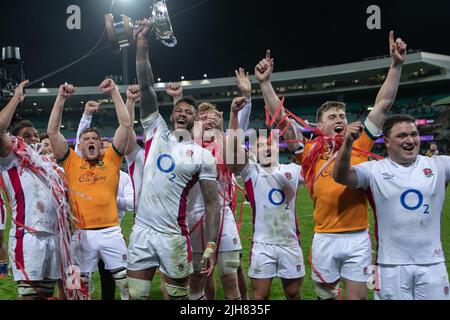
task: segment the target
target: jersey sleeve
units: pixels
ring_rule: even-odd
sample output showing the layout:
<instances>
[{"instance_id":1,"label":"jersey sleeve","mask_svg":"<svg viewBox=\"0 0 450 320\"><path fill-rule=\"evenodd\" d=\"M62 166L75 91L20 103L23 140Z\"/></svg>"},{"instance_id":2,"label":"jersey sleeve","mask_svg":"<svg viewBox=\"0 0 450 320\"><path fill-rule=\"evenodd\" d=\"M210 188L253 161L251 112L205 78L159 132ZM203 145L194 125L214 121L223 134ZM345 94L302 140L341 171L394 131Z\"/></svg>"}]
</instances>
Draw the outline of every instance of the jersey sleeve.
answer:
<instances>
[{"instance_id":1,"label":"jersey sleeve","mask_svg":"<svg viewBox=\"0 0 450 320\"><path fill-rule=\"evenodd\" d=\"M63 168L65 173L67 174L70 173L70 168L76 158L79 157L75 152L73 149L69 148L68 149L67 153L62 159L58 160L59 165Z\"/></svg>"},{"instance_id":2,"label":"jersey sleeve","mask_svg":"<svg viewBox=\"0 0 450 320\"><path fill-rule=\"evenodd\" d=\"M239 129L243 130L244 132L247 131L247 130L249 126L249 121L250 115L252 108L252 104L251 100L252 99L248 100L243 108L238 114L238 119Z\"/></svg>"},{"instance_id":3,"label":"jersey sleeve","mask_svg":"<svg viewBox=\"0 0 450 320\"><path fill-rule=\"evenodd\" d=\"M136 146L131 153L125 156L128 168L136 162L140 156L143 156L144 149L137 145Z\"/></svg>"},{"instance_id":4,"label":"jersey sleeve","mask_svg":"<svg viewBox=\"0 0 450 320\"><path fill-rule=\"evenodd\" d=\"M302 167L300 165L292 164L295 166L296 170L296 174L298 178L298 183L299 187L301 185L305 185L305 183L304 179L302 175Z\"/></svg>"},{"instance_id":5,"label":"jersey sleeve","mask_svg":"<svg viewBox=\"0 0 450 320\"><path fill-rule=\"evenodd\" d=\"M200 166L199 176L199 180L205 180L216 181L217 179L217 169L216 160L209 151L205 150L201 150L203 151L203 160Z\"/></svg>"},{"instance_id":6,"label":"jersey sleeve","mask_svg":"<svg viewBox=\"0 0 450 320\"><path fill-rule=\"evenodd\" d=\"M113 144L112 143L105 152L104 158L109 160L112 161L117 168L120 169L121 167L124 156L117 150Z\"/></svg>"},{"instance_id":7,"label":"jersey sleeve","mask_svg":"<svg viewBox=\"0 0 450 320\"><path fill-rule=\"evenodd\" d=\"M240 173L240 175L245 183L247 181L251 178L252 172L252 171L255 167L255 165L248 162L244 167Z\"/></svg>"},{"instance_id":8,"label":"jersey sleeve","mask_svg":"<svg viewBox=\"0 0 450 320\"><path fill-rule=\"evenodd\" d=\"M440 161L442 165L445 179L446 183L449 183L450 181L450 157L448 156L438 156L438 158L442 161Z\"/></svg>"},{"instance_id":9,"label":"jersey sleeve","mask_svg":"<svg viewBox=\"0 0 450 320\"><path fill-rule=\"evenodd\" d=\"M370 151L372 148L375 142L381 135L381 130L374 125L370 120L371 119L367 118L364 124L364 131L360 138L359 139L355 141L354 146L359 149L366 151Z\"/></svg>"},{"instance_id":10,"label":"jersey sleeve","mask_svg":"<svg viewBox=\"0 0 450 320\"><path fill-rule=\"evenodd\" d=\"M370 172L371 162L367 162L351 167L354 169L357 176L357 189L363 189L365 190L369 188L370 184Z\"/></svg>"},{"instance_id":11,"label":"jersey sleeve","mask_svg":"<svg viewBox=\"0 0 450 320\"><path fill-rule=\"evenodd\" d=\"M302 151L295 153L294 152L293 158L295 162L296 163L300 165L301 165L306 157L310 151L312 147L312 144L305 144L305 145Z\"/></svg>"},{"instance_id":12,"label":"jersey sleeve","mask_svg":"<svg viewBox=\"0 0 450 320\"><path fill-rule=\"evenodd\" d=\"M157 112L155 112L147 117L147 118L141 120L142 125L144 130L144 141L146 142L152 140L155 135L159 132L161 131L168 130L167 124L166 123L163 117Z\"/></svg>"}]
</instances>

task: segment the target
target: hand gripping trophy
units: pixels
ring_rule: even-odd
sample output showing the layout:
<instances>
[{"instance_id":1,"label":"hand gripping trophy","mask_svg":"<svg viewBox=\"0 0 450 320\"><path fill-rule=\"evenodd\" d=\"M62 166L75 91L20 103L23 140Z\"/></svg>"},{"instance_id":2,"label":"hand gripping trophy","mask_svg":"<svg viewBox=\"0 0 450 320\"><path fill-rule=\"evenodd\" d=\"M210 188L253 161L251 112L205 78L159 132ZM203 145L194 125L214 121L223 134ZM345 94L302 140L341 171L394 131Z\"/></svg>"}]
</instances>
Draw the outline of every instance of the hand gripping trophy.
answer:
<instances>
[{"instance_id":1,"label":"hand gripping trophy","mask_svg":"<svg viewBox=\"0 0 450 320\"><path fill-rule=\"evenodd\" d=\"M121 15L122 21L115 23L114 20L114 16L108 13L105 17L106 27L109 39L115 52L118 53L122 48L130 46L136 39L135 35L139 33L139 30L143 28L138 21L135 21L124 15ZM149 19L156 36L165 46L173 47L177 44L177 40L173 33L172 27L165 0L156 0L153 5L151 17Z\"/></svg>"}]
</instances>

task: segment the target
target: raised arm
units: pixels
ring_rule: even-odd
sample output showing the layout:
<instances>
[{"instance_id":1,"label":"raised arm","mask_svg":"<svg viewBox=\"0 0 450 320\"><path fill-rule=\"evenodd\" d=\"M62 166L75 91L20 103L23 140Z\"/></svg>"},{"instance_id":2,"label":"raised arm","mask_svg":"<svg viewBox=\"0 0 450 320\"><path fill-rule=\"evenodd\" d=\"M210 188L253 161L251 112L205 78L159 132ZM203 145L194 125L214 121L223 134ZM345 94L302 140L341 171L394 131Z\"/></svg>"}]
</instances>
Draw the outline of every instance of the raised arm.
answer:
<instances>
[{"instance_id":1,"label":"raised arm","mask_svg":"<svg viewBox=\"0 0 450 320\"><path fill-rule=\"evenodd\" d=\"M85 105L85 109L81 119L78 126L76 137L75 151L80 157L82 152L78 149L78 145L80 141L79 139L82 132L86 129L90 128L93 114L99 111L99 106L101 105L97 102L93 101L88 101Z\"/></svg>"},{"instance_id":2,"label":"raised arm","mask_svg":"<svg viewBox=\"0 0 450 320\"><path fill-rule=\"evenodd\" d=\"M389 35L390 53L392 62L386 79L377 96L373 110L369 113L368 118L377 128L381 129L390 110L395 101L400 81L403 63L405 62L407 44L400 39L400 38L394 41L394 33L392 30Z\"/></svg>"},{"instance_id":3,"label":"raised arm","mask_svg":"<svg viewBox=\"0 0 450 320\"><path fill-rule=\"evenodd\" d=\"M141 119L145 119L150 115L158 111L158 106L156 94L153 87L154 85L154 77L149 59L148 40L148 33L151 28L151 22L145 19L139 23L145 27L137 34L136 68L137 78L141 94L140 113Z\"/></svg>"},{"instance_id":4,"label":"raised arm","mask_svg":"<svg viewBox=\"0 0 450 320\"><path fill-rule=\"evenodd\" d=\"M208 266L202 270L202 273L206 273L208 277L213 272L216 259L215 253L220 224L220 208L218 187L216 181L208 180L200 180L200 186L205 206L205 235L207 243L207 247L203 255L203 260L209 259Z\"/></svg>"},{"instance_id":5,"label":"raised arm","mask_svg":"<svg viewBox=\"0 0 450 320\"><path fill-rule=\"evenodd\" d=\"M8 156L11 151L11 142L10 138L8 134L8 129L11 123L11 121L18 105L24 101L25 97L24 88L29 82L28 80L21 82L15 90L15 92L13 96L8 103L0 112L0 157L4 157Z\"/></svg>"},{"instance_id":6,"label":"raised arm","mask_svg":"<svg viewBox=\"0 0 450 320\"><path fill-rule=\"evenodd\" d=\"M54 155L57 160L59 160L65 157L68 151L69 147L65 138L60 132L63 109L65 102L69 98L75 93L76 89L73 85L65 84L60 86L57 97L54 104L50 117L48 125L47 131Z\"/></svg>"},{"instance_id":7,"label":"raised arm","mask_svg":"<svg viewBox=\"0 0 450 320\"><path fill-rule=\"evenodd\" d=\"M249 74L243 68L239 68L239 70L235 70L236 78L236 83L238 87L241 92L241 96L246 98L246 102L242 110L238 114L238 118L239 128L245 131L249 128L250 113L252 108L251 95L251 83L249 78Z\"/></svg>"},{"instance_id":8,"label":"raised arm","mask_svg":"<svg viewBox=\"0 0 450 320\"><path fill-rule=\"evenodd\" d=\"M357 175L355 171L351 166L351 160L352 148L353 144L360 136L364 128L363 124L359 122L354 122L356 123L349 124L346 130L344 142L341 148L338 153L334 166L333 178L337 183L348 186L351 188L356 188L358 184L358 180Z\"/></svg>"},{"instance_id":9,"label":"raised arm","mask_svg":"<svg viewBox=\"0 0 450 320\"><path fill-rule=\"evenodd\" d=\"M243 141L244 132L239 127L238 114L244 107L246 103L246 97L240 97L238 98L234 98L231 105L230 116L229 129L226 136L226 156L227 154L226 162L229 170L236 174L240 173L248 162L248 156L246 151L242 145Z\"/></svg>"},{"instance_id":10,"label":"raised arm","mask_svg":"<svg viewBox=\"0 0 450 320\"><path fill-rule=\"evenodd\" d=\"M130 133L130 136L126 153L124 154L128 155L132 153L135 149L137 147L137 143L136 134L134 130L135 114L135 105L136 101L138 101L140 97L140 92L139 85L133 85L128 87L126 94L127 95L126 108L129 116L132 129Z\"/></svg>"},{"instance_id":11,"label":"raised arm","mask_svg":"<svg viewBox=\"0 0 450 320\"><path fill-rule=\"evenodd\" d=\"M278 123L287 115L283 107L280 111L278 110L281 102L278 97L270 81L270 76L272 75L274 64L274 60L271 56L270 50L266 50L266 57L257 64L255 68L255 75L260 85L263 95L265 103L269 110L272 116L279 112L276 118L276 123ZM296 126L290 124L285 128L287 121L291 121L289 119L280 124L281 126L280 130L284 130L283 136L286 141L296 141L303 140L303 135L296 130ZM303 148L303 144L298 142L288 142L288 147L291 152L297 152Z\"/></svg>"},{"instance_id":12,"label":"raised arm","mask_svg":"<svg viewBox=\"0 0 450 320\"><path fill-rule=\"evenodd\" d=\"M129 115L124 102L114 81L110 79L106 79L101 83L99 87L102 92L106 94L110 94L114 103L119 126L116 131L113 140L113 145L121 154L125 154L130 136L132 127Z\"/></svg>"},{"instance_id":13,"label":"raised arm","mask_svg":"<svg viewBox=\"0 0 450 320\"><path fill-rule=\"evenodd\" d=\"M182 98L183 92L183 88L181 83L168 83L165 88L168 95L172 97L173 101L173 105L174 105Z\"/></svg>"}]
</instances>

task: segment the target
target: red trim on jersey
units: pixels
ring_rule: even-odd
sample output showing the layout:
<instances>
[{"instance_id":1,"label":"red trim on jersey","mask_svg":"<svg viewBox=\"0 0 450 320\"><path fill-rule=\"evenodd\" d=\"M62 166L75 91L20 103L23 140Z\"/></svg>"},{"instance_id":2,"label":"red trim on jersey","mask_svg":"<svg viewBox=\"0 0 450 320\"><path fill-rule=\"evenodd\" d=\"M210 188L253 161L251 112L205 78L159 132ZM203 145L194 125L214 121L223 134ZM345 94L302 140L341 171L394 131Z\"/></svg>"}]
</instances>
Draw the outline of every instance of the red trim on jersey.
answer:
<instances>
[{"instance_id":1,"label":"red trim on jersey","mask_svg":"<svg viewBox=\"0 0 450 320\"><path fill-rule=\"evenodd\" d=\"M192 178L187 184L182 193L180 200L179 208L178 213L178 224L181 229L182 234L187 238L188 261L191 262L192 260L192 250L190 242L189 233L188 228L186 222L186 217L187 199L189 192L192 188L198 181L199 177L199 172L192 177Z\"/></svg>"},{"instance_id":2,"label":"red trim on jersey","mask_svg":"<svg viewBox=\"0 0 450 320\"><path fill-rule=\"evenodd\" d=\"M133 177L134 176L135 166L136 161L133 161L132 165L130 165L128 169L130 178L132 183L133 193L134 197L133 198L133 203L134 211L136 211L136 198L135 185Z\"/></svg>"},{"instance_id":3,"label":"red trim on jersey","mask_svg":"<svg viewBox=\"0 0 450 320\"><path fill-rule=\"evenodd\" d=\"M1 222L1 224L4 225L5 223L5 213L4 206L5 204L1 195L0 196L0 207L1 213L0 211L1 217L0 216Z\"/></svg>"},{"instance_id":4,"label":"red trim on jersey","mask_svg":"<svg viewBox=\"0 0 450 320\"><path fill-rule=\"evenodd\" d=\"M376 258L375 262L376 264L378 263L379 245L378 226L378 222L376 210L376 206L371 189L369 187L366 192L367 197L370 204L372 208L374 216L374 231L376 242Z\"/></svg>"},{"instance_id":5,"label":"red trim on jersey","mask_svg":"<svg viewBox=\"0 0 450 320\"><path fill-rule=\"evenodd\" d=\"M144 166L145 164L150 150L153 140L153 138L149 140L145 143L145 151Z\"/></svg>"},{"instance_id":6,"label":"red trim on jersey","mask_svg":"<svg viewBox=\"0 0 450 320\"><path fill-rule=\"evenodd\" d=\"M252 179L249 179L248 181L244 183L247 194L252 208L253 214L253 221L252 219L253 227L254 232L255 230L255 226L256 210L254 192Z\"/></svg>"},{"instance_id":7,"label":"red trim on jersey","mask_svg":"<svg viewBox=\"0 0 450 320\"><path fill-rule=\"evenodd\" d=\"M24 195L20 179L17 168L14 167L8 170L8 174L14 191L16 203L16 229L15 236L16 240L15 255L15 261L17 269L24 269L25 267L24 263L23 246L23 240L25 231L23 227L20 227L25 225L25 202Z\"/></svg>"},{"instance_id":8,"label":"red trim on jersey","mask_svg":"<svg viewBox=\"0 0 450 320\"><path fill-rule=\"evenodd\" d=\"M153 131L151 139L145 142L145 152L144 165L145 165L147 158L149 154L149 152L151 148L154 136L158 129L159 128L155 128Z\"/></svg>"}]
</instances>

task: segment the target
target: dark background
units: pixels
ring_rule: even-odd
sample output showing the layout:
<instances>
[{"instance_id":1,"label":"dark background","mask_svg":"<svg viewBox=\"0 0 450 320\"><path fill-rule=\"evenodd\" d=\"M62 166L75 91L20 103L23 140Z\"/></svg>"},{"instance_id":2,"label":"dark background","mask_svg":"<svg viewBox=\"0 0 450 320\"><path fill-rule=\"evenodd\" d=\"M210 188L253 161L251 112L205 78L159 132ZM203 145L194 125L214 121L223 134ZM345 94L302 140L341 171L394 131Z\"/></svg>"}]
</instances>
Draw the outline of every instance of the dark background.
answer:
<instances>
[{"instance_id":1,"label":"dark background","mask_svg":"<svg viewBox=\"0 0 450 320\"><path fill-rule=\"evenodd\" d=\"M179 44L174 48L166 48L151 36L151 57L155 78L160 77L164 81L178 81L183 74L188 79L201 79L206 72L210 78L231 76L235 68L242 66L252 72L255 65L264 55L266 49L271 48L276 61L276 72L356 61L369 57L388 54L388 33L392 29L408 43L408 48L450 55L450 43L448 36L450 29L450 1L432 0L416 2L404 1L337 1L199 0L167 0L168 8ZM104 15L109 11L112 0L16 0L0 2L0 46L20 46L27 79L34 80L75 60L90 50L96 44L104 29ZM46 86L53 87L67 81L79 86L96 85L108 74L122 74L122 55L114 55L105 37L98 47L101 51L59 74L45 80ZM116 0L113 13L117 19L120 14L125 14L135 19L150 15L151 0ZM367 15L366 10L371 3L381 6L382 30L368 30L366 26ZM66 26L67 15L66 10L71 3L81 7L81 30L68 30ZM129 53L130 79L135 79L134 63L135 48L130 48Z\"/></svg>"}]
</instances>

